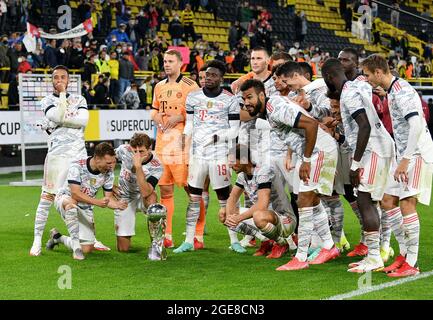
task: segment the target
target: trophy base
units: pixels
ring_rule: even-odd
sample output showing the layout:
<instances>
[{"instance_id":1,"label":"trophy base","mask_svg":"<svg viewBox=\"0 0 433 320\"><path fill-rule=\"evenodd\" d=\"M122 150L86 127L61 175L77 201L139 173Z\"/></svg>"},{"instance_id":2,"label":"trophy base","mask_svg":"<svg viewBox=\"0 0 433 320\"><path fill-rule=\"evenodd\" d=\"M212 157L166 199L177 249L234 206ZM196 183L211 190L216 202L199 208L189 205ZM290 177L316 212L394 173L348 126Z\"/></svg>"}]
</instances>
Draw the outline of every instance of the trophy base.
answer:
<instances>
[{"instance_id":1,"label":"trophy base","mask_svg":"<svg viewBox=\"0 0 433 320\"><path fill-rule=\"evenodd\" d=\"M156 247L152 246L149 250L148 255L148 259L152 261L162 261L167 259L167 256L166 251L164 247Z\"/></svg>"}]
</instances>

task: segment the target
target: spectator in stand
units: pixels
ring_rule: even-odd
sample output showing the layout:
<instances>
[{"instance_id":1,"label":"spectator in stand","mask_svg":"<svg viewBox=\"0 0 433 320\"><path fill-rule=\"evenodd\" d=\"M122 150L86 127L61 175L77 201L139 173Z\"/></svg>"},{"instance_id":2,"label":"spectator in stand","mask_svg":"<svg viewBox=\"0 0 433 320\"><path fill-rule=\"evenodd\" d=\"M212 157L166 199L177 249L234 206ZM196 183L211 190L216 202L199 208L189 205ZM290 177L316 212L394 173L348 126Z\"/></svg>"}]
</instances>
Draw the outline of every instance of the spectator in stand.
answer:
<instances>
[{"instance_id":1,"label":"spectator in stand","mask_svg":"<svg viewBox=\"0 0 433 320\"><path fill-rule=\"evenodd\" d=\"M89 106L91 105L92 99L92 95L94 95L94 92L93 92L89 82L88 81L84 81L82 84L82 88L81 93L84 98L85 98L88 105Z\"/></svg>"},{"instance_id":2,"label":"spectator in stand","mask_svg":"<svg viewBox=\"0 0 433 320\"><path fill-rule=\"evenodd\" d=\"M345 20L345 31L351 32L352 28L353 10L351 5L350 5L346 8L344 20Z\"/></svg>"},{"instance_id":3,"label":"spectator in stand","mask_svg":"<svg viewBox=\"0 0 433 320\"><path fill-rule=\"evenodd\" d=\"M110 69L110 79L109 94L115 104L119 102L120 98L119 91L120 93L119 82L119 65L118 55L116 51L112 51L110 54L110 58L108 62Z\"/></svg>"},{"instance_id":4,"label":"spectator in stand","mask_svg":"<svg viewBox=\"0 0 433 320\"><path fill-rule=\"evenodd\" d=\"M114 29L106 38L107 42L111 42L109 41L112 40L112 36L115 36L116 40L117 43L122 42L126 42L124 43L131 42L126 32L126 29L127 27L125 23L120 23L118 29Z\"/></svg>"},{"instance_id":5,"label":"spectator in stand","mask_svg":"<svg viewBox=\"0 0 433 320\"><path fill-rule=\"evenodd\" d=\"M152 71L156 72L160 72L163 68L163 56L161 53L161 51L158 46L155 46L152 51L150 55L150 62L149 69Z\"/></svg>"},{"instance_id":6,"label":"spectator in stand","mask_svg":"<svg viewBox=\"0 0 433 320\"><path fill-rule=\"evenodd\" d=\"M44 62L47 67L53 68L59 64L58 61L57 57L56 42L58 40L53 39L51 40L47 40L47 44L45 48L44 57Z\"/></svg>"},{"instance_id":7,"label":"spectator in stand","mask_svg":"<svg viewBox=\"0 0 433 320\"><path fill-rule=\"evenodd\" d=\"M408 35L406 31L401 38L400 41L400 47L402 51L403 57L405 60L408 56L409 48L409 44Z\"/></svg>"},{"instance_id":8,"label":"spectator in stand","mask_svg":"<svg viewBox=\"0 0 433 320\"><path fill-rule=\"evenodd\" d=\"M189 2L191 6L191 10L194 12L197 12L199 8L200 4L200 0L190 0Z\"/></svg>"},{"instance_id":9,"label":"spectator in stand","mask_svg":"<svg viewBox=\"0 0 433 320\"><path fill-rule=\"evenodd\" d=\"M90 18L91 16L91 6L88 0L80 0L80 4L78 5L77 10L80 23Z\"/></svg>"},{"instance_id":10,"label":"spectator in stand","mask_svg":"<svg viewBox=\"0 0 433 320\"><path fill-rule=\"evenodd\" d=\"M105 35L109 33L111 29L112 19L112 6L111 1L104 1L102 5L102 9L101 28L101 33Z\"/></svg>"},{"instance_id":11,"label":"spectator in stand","mask_svg":"<svg viewBox=\"0 0 433 320\"><path fill-rule=\"evenodd\" d=\"M140 102L140 106L139 109L146 109L147 103L147 85L146 81L143 81L141 85L138 89L138 94Z\"/></svg>"},{"instance_id":12,"label":"spectator in stand","mask_svg":"<svg viewBox=\"0 0 433 320\"><path fill-rule=\"evenodd\" d=\"M118 96L122 96L126 89L134 78L134 67L132 63L130 62L128 53L124 53L126 54L123 54L119 62L119 89Z\"/></svg>"},{"instance_id":13,"label":"spectator in stand","mask_svg":"<svg viewBox=\"0 0 433 320\"><path fill-rule=\"evenodd\" d=\"M393 8L395 9L391 10L390 21L391 19L391 25L392 25L396 28L398 28L399 24L399 16L400 14L398 10L400 9L398 3L394 3Z\"/></svg>"},{"instance_id":14,"label":"spectator in stand","mask_svg":"<svg viewBox=\"0 0 433 320\"><path fill-rule=\"evenodd\" d=\"M295 15L294 22L295 38L295 42L297 42L301 43L302 31L302 22L301 13L299 10Z\"/></svg>"},{"instance_id":15,"label":"spectator in stand","mask_svg":"<svg viewBox=\"0 0 433 320\"><path fill-rule=\"evenodd\" d=\"M244 1L238 9L237 16L237 20L240 21L240 26L245 30L247 30L248 26L248 25L252 19L256 17L253 13L254 12L250 9L248 1Z\"/></svg>"},{"instance_id":16,"label":"spectator in stand","mask_svg":"<svg viewBox=\"0 0 433 320\"><path fill-rule=\"evenodd\" d=\"M99 74L110 75L110 66L108 62L109 59L108 58L106 50L106 46L104 46L99 53L98 59L95 62Z\"/></svg>"},{"instance_id":17,"label":"spectator in stand","mask_svg":"<svg viewBox=\"0 0 433 320\"><path fill-rule=\"evenodd\" d=\"M217 21L218 9L218 1L216 0L208 0L208 5L207 7L208 11L212 12L214 17L214 20Z\"/></svg>"},{"instance_id":18,"label":"spectator in stand","mask_svg":"<svg viewBox=\"0 0 433 320\"><path fill-rule=\"evenodd\" d=\"M242 38L239 42L239 43L236 47L237 51L242 54L247 54L248 52L249 51L247 46L243 39Z\"/></svg>"},{"instance_id":19,"label":"spectator in stand","mask_svg":"<svg viewBox=\"0 0 433 320\"><path fill-rule=\"evenodd\" d=\"M231 26L229 30L228 41L230 50L233 50L238 43L242 38L242 37L245 32L240 25L239 21L235 21Z\"/></svg>"},{"instance_id":20,"label":"spectator in stand","mask_svg":"<svg viewBox=\"0 0 433 320\"><path fill-rule=\"evenodd\" d=\"M8 49L9 51L8 44L8 39L6 35L4 35L0 44L0 68L9 67L10 67L10 60L8 54ZM9 72L7 71L0 71L0 81L3 83L7 81Z\"/></svg>"},{"instance_id":21,"label":"spectator in stand","mask_svg":"<svg viewBox=\"0 0 433 320\"><path fill-rule=\"evenodd\" d=\"M131 83L130 87L122 96L120 100L120 108L127 109L138 109L140 106L140 99L138 93L138 87L136 83Z\"/></svg>"},{"instance_id":22,"label":"spectator in stand","mask_svg":"<svg viewBox=\"0 0 433 320\"><path fill-rule=\"evenodd\" d=\"M57 54L57 58L58 64L67 66L69 58L71 49L71 44L70 40L66 39L64 39L61 44L60 47L61 48L58 48L56 52Z\"/></svg>"},{"instance_id":23,"label":"spectator in stand","mask_svg":"<svg viewBox=\"0 0 433 320\"><path fill-rule=\"evenodd\" d=\"M235 59L236 53L235 55L235 50L231 50L227 56L225 58L225 62L227 66L227 72L230 73L235 73L233 66L233 63Z\"/></svg>"},{"instance_id":24,"label":"spectator in stand","mask_svg":"<svg viewBox=\"0 0 433 320\"><path fill-rule=\"evenodd\" d=\"M193 42L196 40L196 36L193 23L194 19L194 14L192 10L191 9L191 5L187 4L184 11L182 11L181 21L183 25L184 29L185 41L188 41L190 35Z\"/></svg>"},{"instance_id":25,"label":"spectator in stand","mask_svg":"<svg viewBox=\"0 0 433 320\"><path fill-rule=\"evenodd\" d=\"M149 8L149 18L150 20L149 25L150 33L150 37L153 38L155 37L157 33L157 29L159 25L158 19L159 15L158 11L156 7L151 5Z\"/></svg>"},{"instance_id":26,"label":"spectator in stand","mask_svg":"<svg viewBox=\"0 0 433 320\"><path fill-rule=\"evenodd\" d=\"M10 64L10 68L9 81L13 81L17 79L16 78L18 71L19 61L18 63L18 58L21 54L26 52L23 46L22 42L16 42L13 46L13 47L8 49L7 54L9 58Z\"/></svg>"},{"instance_id":27,"label":"spectator in stand","mask_svg":"<svg viewBox=\"0 0 433 320\"><path fill-rule=\"evenodd\" d=\"M181 43L183 37L184 29L179 17L180 16L176 13L173 18L172 20L169 24L168 31L172 39L172 42L173 46L179 46Z\"/></svg>"},{"instance_id":28,"label":"spectator in stand","mask_svg":"<svg viewBox=\"0 0 433 320\"><path fill-rule=\"evenodd\" d=\"M270 12L265 8L263 8L260 13L259 15L259 19L265 24L270 23L272 19L272 16Z\"/></svg>"},{"instance_id":29,"label":"spectator in stand","mask_svg":"<svg viewBox=\"0 0 433 320\"><path fill-rule=\"evenodd\" d=\"M148 11L141 10L137 16L136 18L137 20L136 34L138 38L138 42L139 46L143 46L145 44L147 36L149 36L150 30L150 17Z\"/></svg>"},{"instance_id":30,"label":"spectator in stand","mask_svg":"<svg viewBox=\"0 0 433 320\"><path fill-rule=\"evenodd\" d=\"M27 60L27 56L25 53L21 53L18 58L18 64L19 62L18 69L18 73L25 73L32 72L32 68L30 64Z\"/></svg>"},{"instance_id":31,"label":"spectator in stand","mask_svg":"<svg viewBox=\"0 0 433 320\"><path fill-rule=\"evenodd\" d=\"M97 59L97 54L93 53L90 53L90 55L87 61L84 65L84 70L81 76L82 81L89 81L92 85L93 83L93 81L92 76L97 74L98 73L98 69L95 63L96 57Z\"/></svg>"},{"instance_id":32,"label":"spectator in stand","mask_svg":"<svg viewBox=\"0 0 433 320\"><path fill-rule=\"evenodd\" d=\"M339 12L342 19L344 19L346 13L347 7L347 0L339 0Z\"/></svg>"},{"instance_id":33,"label":"spectator in stand","mask_svg":"<svg viewBox=\"0 0 433 320\"><path fill-rule=\"evenodd\" d=\"M72 41L72 47L70 51L70 53L69 60L67 65L69 68L76 69L82 68L84 61L83 50L81 40L80 38L74 38Z\"/></svg>"},{"instance_id":34,"label":"spectator in stand","mask_svg":"<svg viewBox=\"0 0 433 320\"><path fill-rule=\"evenodd\" d=\"M147 52L145 48L140 48L135 56L135 60L140 71L147 71L149 68L149 64L150 56Z\"/></svg>"},{"instance_id":35,"label":"spectator in stand","mask_svg":"<svg viewBox=\"0 0 433 320\"><path fill-rule=\"evenodd\" d=\"M6 24L7 18L7 5L5 0L0 0L0 32L4 32Z\"/></svg>"},{"instance_id":36,"label":"spectator in stand","mask_svg":"<svg viewBox=\"0 0 433 320\"><path fill-rule=\"evenodd\" d=\"M247 30L247 34L250 39L257 33L258 28L257 24L257 20L256 19L252 19L250 23L248 25ZM256 47L252 45L251 47Z\"/></svg>"},{"instance_id":37,"label":"spectator in stand","mask_svg":"<svg viewBox=\"0 0 433 320\"><path fill-rule=\"evenodd\" d=\"M101 74L98 78L98 82L94 88L94 95L92 101L92 102L96 107L98 109L108 109L108 108L111 103L111 101L109 95L109 78L102 75Z\"/></svg>"}]
</instances>

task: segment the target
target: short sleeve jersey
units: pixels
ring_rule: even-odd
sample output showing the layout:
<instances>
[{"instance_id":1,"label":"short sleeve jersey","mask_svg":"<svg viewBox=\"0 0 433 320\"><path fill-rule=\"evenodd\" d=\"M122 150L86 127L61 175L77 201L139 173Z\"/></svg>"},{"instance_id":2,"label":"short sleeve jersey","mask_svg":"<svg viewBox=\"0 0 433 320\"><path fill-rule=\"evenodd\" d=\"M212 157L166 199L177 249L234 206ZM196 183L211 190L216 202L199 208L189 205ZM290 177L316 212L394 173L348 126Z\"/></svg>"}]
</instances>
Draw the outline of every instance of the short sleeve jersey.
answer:
<instances>
[{"instance_id":1,"label":"short sleeve jersey","mask_svg":"<svg viewBox=\"0 0 433 320\"><path fill-rule=\"evenodd\" d=\"M418 125L422 127L422 132L417 144L417 147L414 153L420 153L425 160L430 163L433 162L433 145L429 130L423 114L421 101L417 92L407 81L394 78L391 87L388 92L388 98L389 106L392 122L393 130L397 151L397 155L399 159L403 156L407 146L410 126L408 120L414 116L418 116L419 121Z\"/></svg>"},{"instance_id":2,"label":"short sleeve jersey","mask_svg":"<svg viewBox=\"0 0 433 320\"><path fill-rule=\"evenodd\" d=\"M184 76L180 75L174 83L168 83L168 79L163 80L156 85L154 91L153 103L152 108L158 112L167 114L163 117L163 121L165 124L168 115L183 115L186 120L186 113L185 102L189 93L198 89L198 85L192 80ZM173 155L171 156L182 154L181 146L179 142L179 138L183 131L186 122L180 122L175 127L164 132L158 129L157 133L155 150L157 155Z\"/></svg>"},{"instance_id":3,"label":"short sleeve jersey","mask_svg":"<svg viewBox=\"0 0 433 320\"><path fill-rule=\"evenodd\" d=\"M383 157L392 157L394 153L394 144L391 137L380 120L374 107L372 101L372 93L371 88L366 82L360 81L347 81L343 87L340 100L340 110L346 139L350 147L354 151L356 147L359 128L355 120L358 115L365 112L367 116L371 128L370 137L366 149L367 151L374 152Z\"/></svg>"},{"instance_id":4,"label":"short sleeve jersey","mask_svg":"<svg viewBox=\"0 0 433 320\"><path fill-rule=\"evenodd\" d=\"M119 186L122 199L131 200L135 199L139 196L140 192L135 171L133 164L133 159L134 153L132 149L127 143L119 146L116 150L116 157L121 163L121 168L119 178ZM151 154L150 158L141 165L147 182L151 184L155 190L157 184L163 173L163 167L159 159L153 154Z\"/></svg>"},{"instance_id":5,"label":"short sleeve jersey","mask_svg":"<svg viewBox=\"0 0 433 320\"><path fill-rule=\"evenodd\" d=\"M102 187L104 191L111 192L113 187L114 179L114 172L112 171L105 173L100 173L102 172L92 170L90 163L91 157L85 159L81 159L72 163L69 169L65 186L59 190L58 195L67 195L71 196L71 193L69 185L74 184L80 186L80 191L94 199L100 187ZM78 205L81 209L90 209L94 207L89 204L80 202Z\"/></svg>"},{"instance_id":6,"label":"short sleeve jersey","mask_svg":"<svg viewBox=\"0 0 433 320\"><path fill-rule=\"evenodd\" d=\"M206 146L205 145L213 135L230 129L230 121L235 120L239 121L239 117L240 107L238 101L234 95L224 89L216 96L210 96L205 93L203 88L189 94L186 101L186 113L193 115L192 149L192 153L195 158L206 160L219 159L227 157L228 151L228 144L224 141L219 141L214 144Z\"/></svg>"}]
</instances>

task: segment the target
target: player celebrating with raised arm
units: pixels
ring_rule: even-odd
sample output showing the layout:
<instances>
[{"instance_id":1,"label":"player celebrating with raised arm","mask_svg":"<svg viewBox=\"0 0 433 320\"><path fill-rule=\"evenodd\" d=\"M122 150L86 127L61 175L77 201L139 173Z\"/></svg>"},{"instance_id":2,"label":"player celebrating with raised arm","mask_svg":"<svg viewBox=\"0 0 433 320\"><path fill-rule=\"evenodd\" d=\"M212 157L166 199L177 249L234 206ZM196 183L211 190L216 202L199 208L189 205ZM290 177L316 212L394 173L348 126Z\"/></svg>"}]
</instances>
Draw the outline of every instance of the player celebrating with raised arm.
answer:
<instances>
[{"instance_id":1,"label":"player celebrating with raised arm","mask_svg":"<svg viewBox=\"0 0 433 320\"><path fill-rule=\"evenodd\" d=\"M168 50L164 55L164 70L168 78L160 82L155 86L151 116L157 126L156 148L155 148L156 154L163 164L163 173L159 183L161 194L161 204L167 208L167 225L164 246L169 249L174 246L172 240L172 219L174 212L174 184L185 189L188 195L187 186L188 167L187 163L188 151L182 141L182 134L184 129L186 118L186 114L185 103L187 95L191 92L198 89L198 85L192 80L182 75L180 71L183 63L181 54L175 50Z\"/></svg>"},{"instance_id":2,"label":"player celebrating with raised arm","mask_svg":"<svg viewBox=\"0 0 433 320\"><path fill-rule=\"evenodd\" d=\"M200 203L205 179L209 174L210 182L217 195L221 208L225 207L230 193L231 177L227 159L229 146L237 136L239 127L239 107L237 99L229 92L221 88L226 70L225 65L216 59L208 63L206 72L205 85L202 89L189 94L186 101L187 122L184 131L185 137L192 137L191 155L188 182L188 187L190 195L186 218L186 238L182 245L172 252L179 253L194 250L193 243L197 219L200 211ZM242 253L246 251L239 243L235 232L229 230L231 245L232 250Z\"/></svg>"},{"instance_id":3,"label":"player celebrating with raised arm","mask_svg":"<svg viewBox=\"0 0 433 320\"><path fill-rule=\"evenodd\" d=\"M394 163L391 173L394 176L389 179L386 194L392 196L394 208L386 212L390 218L391 227L400 245L400 254L394 263L383 270L391 277L403 277L419 274L419 269L417 264L419 245L420 226L416 206L418 201L429 206L431 196L433 153L433 142L424 117L421 102L417 93L407 81L395 77L391 74L386 60L378 55L371 55L364 60L361 65L368 82L374 87L379 86L388 91L388 100L396 147L398 164ZM399 200L400 204L398 209Z\"/></svg>"},{"instance_id":4,"label":"player celebrating with raised arm","mask_svg":"<svg viewBox=\"0 0 433 320\"><path fill-rule=\"evenodd\" d=\"M116 191L117 196L128 203L128 207L124 210L115 210L115 228L117 239L117 247L118 251L125 252L129 251L131 241L131 237L135 235L136 210L138 209L145 213L148 206L157 202L157 197L155 189L162 174L163 169L160 161L151 151L151 139L144 133L135 133L132 137L128 144L120 145L116 150L116 157L122 163L119 179L119 185Z\"/></svg>"},{"instance_id":5,"label":"player celebrating with raised arm","mask_svg":"<svg viewBox=\"0 0 433 320\"><path fill-rule=\"evenodd\" d=\"M42 237L48 217L50 207L53 203L56 194L59 188L63 186L67 175L70 163L75 159L85 158L87 155L84 139L84 130L88 121L88 112L86 100L81 96L67 93L69 78L68 68L59 64L53 70L52 77L54 92L41 100L41 108L45 115L43 128L49 133L48 144L48 152L45 159L43 185L40 199L36 214L34 228L34 239L32 247L30 251L30 256L39 256L41 252L41 245Z\"/></svg>"},{"instance_id":6,"label":"player celebrating with raised arm","mask_svg":"<svg viewBox=\"0 0 433 320\"><path fill-rule=\"evenodd\" d=\"M256 80L248 80L241 86L242 96L244 103L244 107L252 117L258 117L267 119L272 127L278 128L281 134L287 135L292 131L301 136L304 150L302 164L299 169L299 176L302 181L299 187L298 204L299 212L298 245L296 256L286 264L276 270L295 270L308 268L307 253L311 238L311 234L314 228L323 242L323 247L316 259L309 263L314 264L320 264L337 257L340 253L335 246L331 235L326 211L320 201L319 194L329 195L332 193L335 171L337 163L337 146L332 137L319 128L317 121L313 118L301 107L286 98L275 95L269 98L266 97L263 83Z\"/></svg>"},{"instance_id":7,"label":"player celebrating with raised arm","mask_svg":"<svg viewBox=\"0 0 433 320\"><path fill-rule=\"evenodd\" d=\"M127 206L127 201L117 201L113 195L112 191L114 179L114 168L116 164L115 152L113 148L110 144L104 142L97 145L95 149L94 156L82 159L72 163L67 174L67 181L64 187L59 190L55 199L55 205L57 210L61 215L64 220L70 236L62 236L54 227L50 232L50 238L47 243L46 248L51 250L60 243L62 243L73 252L73 258L77 260L82 260L85 258L83 253L89 253L94 250L95 233L93 207L96 206L103 208L107 207L113 209L124 210ZM96 199L96 195L101 186L104 191L104 197L101 199Z\"/></svg>"},{"instance_id":8,"label":"player celebrating with raised arm","mask_svg":"<svg viewBox=\"0 0 433 320\"><path fill-rule=\"evenodd\" d=\"M349 272L355 272L359 273L383 270L383 263L380 253L380 235L379 231L381 211L377 203L383 197L394 151L394 144L391 137L381 122L374 108L371 97L372 93L371 87L367 83L360 81L348 81L341 63L336 59L328 59L322 67L323 77L330 91L340 96L340 111L344 128L345 136L350 147L353 152L350 170L350 178L352 186L357 189L357 200L362 218L364 235L368 250L368 256L359 262L349 264Z\"/></svg>"},{"instance_id":9,"label":"player celebrating with raised arm","mask_svg":"<svg viewBox=\"0 0 433 320\"><path fill-rule=\"evenodd\" d=\"M287 209L291 206L282 184L278 182L274 184L276 177L273 166L266 164L254 164L251 159L250 152L247 146L241 145L237 145L235 150L229 154L229 166L238 174L236 183L231 192L227 204L227 208L221 208L219 215L221 222L232 228L237 228L241 222L252 224L252 227L259 229L262 235L270 240L262 241L262 247L267 246L272 248L272 241L276 242L273 246L272 251L266 258L280 258L289 248L288 238L292 235L296 226L296 217L292 211ZM239 200L244 191L246 192L253 203L252 207L238 209ZM261 255L256 253L256 256ZM241 227L240 230L245 229Z\"/></svg>"}]
</instances>

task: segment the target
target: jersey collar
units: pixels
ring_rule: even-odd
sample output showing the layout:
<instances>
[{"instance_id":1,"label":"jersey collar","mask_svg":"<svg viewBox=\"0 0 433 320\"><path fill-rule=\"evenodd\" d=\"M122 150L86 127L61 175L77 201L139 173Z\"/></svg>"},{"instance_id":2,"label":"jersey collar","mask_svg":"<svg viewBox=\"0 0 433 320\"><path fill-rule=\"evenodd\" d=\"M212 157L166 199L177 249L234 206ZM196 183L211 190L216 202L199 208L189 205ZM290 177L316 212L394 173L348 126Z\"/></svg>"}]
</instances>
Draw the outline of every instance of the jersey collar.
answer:
<instances>
[{"instance_id":1,"label":"jersey collar","mask_svg":"<svg viewBox=\"0 0 433 320\"><path fill-rule=\"evenodd\" d=\"M180 83L181 79L182 81L183 76L181 73L177 79L176 78L176 83Z\"/></svg>"},{"instance_id":2,"label":"jersey collar","mask_svg":"<svg viewBox=\"0 0 433 320\"><path fill-rule=\"evenodd\" d=\"M90 160L94 157L88 157L86 162L87 168L90 173L96 175L98 175L102 172L95 170L97 171L92 170L91 166L90 165Z\"/></svg>"},{"instance_id":3,"label":"jersey collar","mask_svg":"<svg viewBox=\"0 0 433 320\"><path fill-rule=\"evenodd\" d=\"M55 93L53 93L54 96L58 98L59 98L59 94ZM67 99L70 95L69 93L66 93L66 94Z\"/></svg>"},{"instance_id":4,"label":"jersey collar","mask_svg":"<svg viewBox=\"0 0 433 320\"><path fill-rule=\"evenodd\" d=\"M152 152L150 156L146 161L142 162L142 165L146 165L147 164L153 160L153 154Z\"/></svg>"},{"instance_id":5,"label":"jersey collar","mask_svg":"<svg viewBox=\"0 0 433 320\"><path fill-rule=\"evenodd\" d=\"M218 96L222 93L223 89L224 88L219 88L221 89L217 92L219 93L214 93L210 92L207 88L204 87L203 89L203 93L204 93L206 97L210 98L214 98Z\"/></svg>"}]
</instances>

